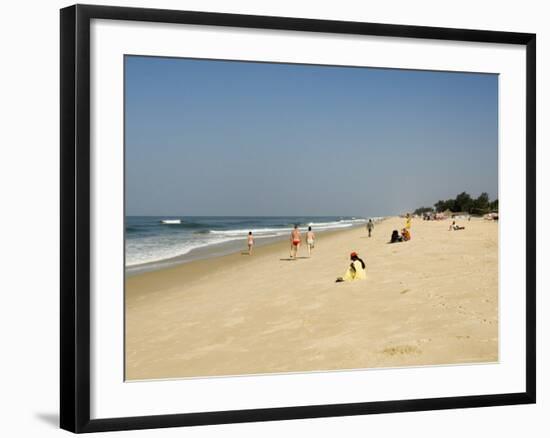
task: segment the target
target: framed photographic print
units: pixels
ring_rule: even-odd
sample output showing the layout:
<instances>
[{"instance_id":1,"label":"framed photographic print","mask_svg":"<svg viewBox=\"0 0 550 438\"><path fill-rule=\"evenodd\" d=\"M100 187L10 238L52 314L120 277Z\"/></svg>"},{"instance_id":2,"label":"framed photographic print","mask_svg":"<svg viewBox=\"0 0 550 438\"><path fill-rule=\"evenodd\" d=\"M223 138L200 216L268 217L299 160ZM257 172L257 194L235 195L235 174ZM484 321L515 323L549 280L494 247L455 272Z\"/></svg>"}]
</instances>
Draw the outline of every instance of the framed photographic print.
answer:
<instances>
[{"instance_id":1,"label":"framed photographic print","mask_svg":"<svg viewBox=\"0 0 550 438\"><path fill-rule=\"evenodd\" d=\"M61 9L61 427L73 433L535 403L535 34L196 12L78 5Z\"/></svg>"}]
</instances>

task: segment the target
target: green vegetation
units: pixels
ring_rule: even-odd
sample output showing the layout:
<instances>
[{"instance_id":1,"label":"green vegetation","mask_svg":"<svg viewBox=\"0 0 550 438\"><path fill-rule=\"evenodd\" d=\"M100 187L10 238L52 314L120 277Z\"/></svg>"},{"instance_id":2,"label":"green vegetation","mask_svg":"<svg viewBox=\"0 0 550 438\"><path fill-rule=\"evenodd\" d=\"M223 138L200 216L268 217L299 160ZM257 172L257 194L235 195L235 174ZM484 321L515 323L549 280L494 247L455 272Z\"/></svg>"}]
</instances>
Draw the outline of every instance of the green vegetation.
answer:
<instances>
[{"instance_id":1,"label":"green vegetation","mask_svg":"<svg viewBox=\"0 0 550 438\"><path fill-rule=\"evenodd\" d=\"M478 198L472 198L467 192L462 192L453 199L444 200L440 200L434 204L434 208L428 207L421 207L415 210L413 214L421 215L430 212L442 212L449 210L454 213L459 212L464 212L476 215L480 215L495 211L498 212L498 199L491 201L489 199L489 195L485 192L481 193Z\"/></svg>"}]
</instances>

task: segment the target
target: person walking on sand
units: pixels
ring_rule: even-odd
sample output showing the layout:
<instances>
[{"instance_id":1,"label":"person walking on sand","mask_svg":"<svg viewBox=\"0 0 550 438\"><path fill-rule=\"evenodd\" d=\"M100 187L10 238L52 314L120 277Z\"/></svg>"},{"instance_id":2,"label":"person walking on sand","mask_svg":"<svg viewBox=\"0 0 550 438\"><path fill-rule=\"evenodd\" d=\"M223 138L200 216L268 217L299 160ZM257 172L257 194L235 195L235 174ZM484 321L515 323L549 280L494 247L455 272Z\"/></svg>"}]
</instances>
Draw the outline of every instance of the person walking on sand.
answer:
<instances>
[{"instance_id":1,"label":"person walking on sand","mask_svg":"<svg viewBox=\"0 0 550 438\"><path fill-rule=\"evenodd\" d=\"M308 250L309 257L311 257L311 252L314 247L315 239L315 235L310 225L308 228L307 236L306 234L306 239Z\"/></svg>"},{"instance_id":2,"label":"person walking on sand","mask_svg":"<svg viewBox=\"0 0 550 438\"><path fill-rule=\"evenodd\" d=\"M368 231L368 236L370 239L372 231L374 227L374 225L372 221L372 219L369 219L366 226Z\"/></svg>"},{"instance_id":3,"label":"person walking on sand","mask_svg":"<svg viewBox=\"0 0 550 438\"><path fill-rule=\"evenodd\" d=\"M248 234L248 241L247 239L248 247L248 254L251 255L252 255L252 250L254 243L254 238L251 231Z\"/></svg>"},{"instance_id":4,"label":"person walking on sand","mask_svg":"<svg viewBox=\"0 0 550 438\"><path fill-rule=\"evenodd\" d=\"M290 258L292 258L296 259L301 240L301 237L300 232L298 228L298 225L295 225L294 228L291 233L290 238L291 245L290 254Z\"/></svg>"},{"instance_id":5,"label":"person walking on sand","mask_svg":"<svg viewBox=\"0 0 550 438\"><path fill-rule=\"evenodd\" d=\"M350 255L351 262L349 267L343 277L337 277L336 282L352 281L357 280L362 280L366 279L366 273L365 268L366 266L363 260L359 258L357 252L352 252Z\"/></svg>"},{"instance_id":6,"label":"person walking on sand","mask_svg":"<svg viewBox=\"0 0 550 438\"><path fill-rule=\"evenodd\" d=\"M410 230L411 226L412 218L408 212L406 215L406 223L405 228L408 230Z\"/></svg>"}]
</instances>

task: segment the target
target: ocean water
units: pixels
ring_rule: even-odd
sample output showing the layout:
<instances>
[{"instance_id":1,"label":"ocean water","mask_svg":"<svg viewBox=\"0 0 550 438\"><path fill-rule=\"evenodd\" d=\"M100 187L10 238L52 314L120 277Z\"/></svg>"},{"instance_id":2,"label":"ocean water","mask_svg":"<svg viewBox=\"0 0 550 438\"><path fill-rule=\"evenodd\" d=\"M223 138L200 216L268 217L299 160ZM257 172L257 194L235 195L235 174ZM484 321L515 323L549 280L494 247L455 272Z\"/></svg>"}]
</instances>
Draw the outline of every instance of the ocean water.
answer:
<instances>
[{"instance_id":1,"label":"ocean water","mask_svg":"<svg viewBox=\"0 0 550 438\"><path fill-rule=\"evenodd\" d=\"M211 255L220 255L246 248L246 238L250 230L254 234L256 245L288 237L295 224L299 225L301 231L306 231L308 226L315 232L343 229L363 225L368 219L357 217L328 216L324 217L260 217L156 216L127 216L125 222L125 262L127 272L131 272L154 269L171 264L179 263ZM168 224L162 222L168 220L181 222Z\"/></svg>"}]
</instances>

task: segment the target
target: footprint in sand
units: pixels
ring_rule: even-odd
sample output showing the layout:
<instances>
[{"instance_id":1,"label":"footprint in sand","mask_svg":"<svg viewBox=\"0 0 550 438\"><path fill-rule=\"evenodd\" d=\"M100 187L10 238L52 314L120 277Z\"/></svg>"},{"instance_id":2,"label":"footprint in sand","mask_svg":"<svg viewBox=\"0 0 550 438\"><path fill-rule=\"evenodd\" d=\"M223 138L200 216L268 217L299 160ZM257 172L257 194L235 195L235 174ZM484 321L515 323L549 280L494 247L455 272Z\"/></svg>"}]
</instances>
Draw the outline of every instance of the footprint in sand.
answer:
<instances>
[{"instance_id":1,"label":"footprint in sand","mask_svg":"<svg viewBox=\"0 0 550 438\"><path fill-rule=\"evenodd\" d=\"M389 356L406 355L417 355L423 352L417 347L413 345L402 345L400 346L388 347L383 350L382 353Z\"/></svg>"},{"instance_id":2,"label":"footprint in sand","mask_svg":"<svg viewBox=\"0 0 550 438\"><path fill-rule=\"evenodd\" d=\"M495 320L487 319L483 319L483 323L493 325L491 324L495 324L496 322Z\"/></svg>"}]
</instances>

